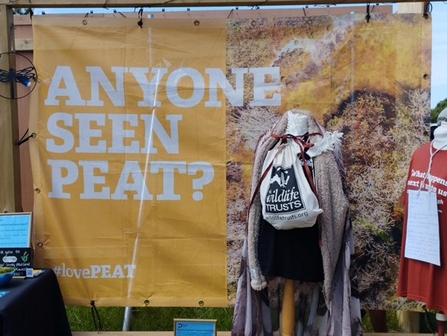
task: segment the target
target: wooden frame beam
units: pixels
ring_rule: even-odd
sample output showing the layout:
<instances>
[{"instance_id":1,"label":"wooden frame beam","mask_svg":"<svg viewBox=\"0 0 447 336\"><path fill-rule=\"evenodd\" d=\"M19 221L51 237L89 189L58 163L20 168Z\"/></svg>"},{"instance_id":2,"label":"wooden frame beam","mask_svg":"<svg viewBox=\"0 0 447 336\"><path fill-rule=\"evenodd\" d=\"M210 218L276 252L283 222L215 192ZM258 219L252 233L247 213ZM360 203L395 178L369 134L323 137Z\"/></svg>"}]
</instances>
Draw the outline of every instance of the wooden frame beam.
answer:
<instances>
[{"instance_id":1,"label":"wooden frame beam","mask_svg":"<svg viewBox=\"0 0 447 336\"><path fill-rule=\"evenodd\" d=\"M365 4L365 0L348 0L344 1L316 0L105 0L79 0L75 1L61 0L18 0L14 1L8 0L0 0L0 5L4 5L16 8L60 8L64 7L71 8L102 8L106 7L119 8L160 7L166 8L171 7L206 7L239 6L271 6L286 5L290 6L295 5L311 5ZM382 0L381 3L412 3L415 1L393 0ZM438 2L443 0L434 0Z\"/></svg>"},{"instance_id":2,"label":"wooden frame beam","mask_svg":"<svg viewBox=\"0 0 447 336\"><path fill-rule=\"evenodd\" d=\"M21 211L22 206L21 201L20 163L19 148L16 144L18 139L18 116L17 101L0 97L0 151L1 155L0 166L0 212L8 212ZM0 60L0 69L6 69L15 68L15 57L11 54L3 54L14 50L14 30L12 9L4 5L0 5L0 53L2 53ZM7 97L11 95L11 85L8 83L0 83L0 95Z\"/></svg>"}]
</instances>

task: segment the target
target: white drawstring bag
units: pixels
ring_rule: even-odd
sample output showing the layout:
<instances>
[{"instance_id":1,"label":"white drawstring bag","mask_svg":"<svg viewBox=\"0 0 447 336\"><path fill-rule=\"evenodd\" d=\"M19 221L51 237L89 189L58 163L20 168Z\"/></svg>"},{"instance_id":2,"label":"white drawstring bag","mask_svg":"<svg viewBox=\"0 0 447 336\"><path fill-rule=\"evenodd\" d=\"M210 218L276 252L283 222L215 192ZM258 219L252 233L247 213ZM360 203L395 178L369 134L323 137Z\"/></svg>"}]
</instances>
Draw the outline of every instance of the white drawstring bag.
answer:
<instances>
[{"instance_id":1,"label":"white drawstring bag","mask_svg":"<svg viewBox=\"0 0 447 336\"><path fill-rule=\"evenodd\" d=\"M297 137L288 136L280 141L273 149L268 152L263 165L263 171L261 184L259 189L262 208L262 217L277 229L282 230L311 227L316 223L317 218L323 211L320 207L312 177L304 155L304 146ZM306 174L303 169L303 164L306 171Z\"/></svg>"}]
</instances>

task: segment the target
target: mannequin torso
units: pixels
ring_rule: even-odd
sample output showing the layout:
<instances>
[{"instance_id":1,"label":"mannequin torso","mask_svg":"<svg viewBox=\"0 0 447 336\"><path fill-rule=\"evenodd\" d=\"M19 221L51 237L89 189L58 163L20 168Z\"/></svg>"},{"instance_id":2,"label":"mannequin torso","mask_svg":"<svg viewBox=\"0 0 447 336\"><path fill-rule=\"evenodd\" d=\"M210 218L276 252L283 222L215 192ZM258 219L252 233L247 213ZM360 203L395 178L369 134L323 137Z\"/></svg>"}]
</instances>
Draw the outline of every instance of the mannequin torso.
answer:
<instances>
[{"instance_id":1,"label":"mannequin torso","mask_svg":"<svg viewBox=\"0 0 447 336\"><path fill-rule=\"evenodd\" d=\"M447 121L442 121L433 134L435 139L430 143L426 143L416 149L411 158L405 191L403 195L403 202L405 206L405 214L402 232L402 245L397 290L395 294L424 303L427 308L447 313L447 292L438 291L444 284L447 278L447 250L443 247L447 246L447 172L445 168L447 164ZM431 190L436 192L439 227L441 267L434 267L433 264L405 257L404 253L407 239L407 222L411 213L408 209L409 205L407 190ZM413 223L418 219L413 218Z\"/></svg>"}]
</instances>

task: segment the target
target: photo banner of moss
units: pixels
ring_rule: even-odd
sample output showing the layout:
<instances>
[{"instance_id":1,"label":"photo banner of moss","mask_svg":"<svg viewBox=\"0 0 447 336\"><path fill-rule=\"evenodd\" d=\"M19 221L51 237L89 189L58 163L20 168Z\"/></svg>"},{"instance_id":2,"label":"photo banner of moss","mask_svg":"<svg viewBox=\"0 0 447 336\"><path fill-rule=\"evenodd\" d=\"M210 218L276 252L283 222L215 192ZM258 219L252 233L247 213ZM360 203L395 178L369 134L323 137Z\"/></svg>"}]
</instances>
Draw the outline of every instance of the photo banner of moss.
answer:
<instances>
[{"instance_id":1,"label":"photo banner of moss","mask_svg":"<svg viewBox=\"0 0 447 336\"><path fill-rule=\"evenodd\" d=\"M227 106L228 163L227 168L228 211L229 281L230 299L234 298L240 251L246 228L246 218L253 153L258 137L272 125L279 115L293 108L309 110L328 131L341 131L344 135L342 141L347 191L350 202L355 246L351 269L357 288L353 288L353 293L358 291L363 309L419 309L419 304L395 297L400 249L403 211L400 205L400 197L403 190L410 156L414 150L429 139L431 46L431 21L418 14L373 14L368 23L363 15L351 13L347 15L306 17L227 20L227 68L280 67L281 103L278 107L250 106L251 97L245 97L244 106ZM253 92L252 87L246 87L244 92Z\"/></svg>"}]
</instances>

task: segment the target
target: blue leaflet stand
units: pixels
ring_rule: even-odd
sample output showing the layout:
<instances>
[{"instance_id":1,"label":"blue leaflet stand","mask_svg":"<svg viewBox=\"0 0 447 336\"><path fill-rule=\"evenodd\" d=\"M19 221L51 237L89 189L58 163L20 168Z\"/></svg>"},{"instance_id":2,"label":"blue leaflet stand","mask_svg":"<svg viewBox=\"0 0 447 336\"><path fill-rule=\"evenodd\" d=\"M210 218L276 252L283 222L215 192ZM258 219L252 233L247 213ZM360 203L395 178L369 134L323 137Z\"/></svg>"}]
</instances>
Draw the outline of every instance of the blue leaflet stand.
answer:
<instances>
[{"instance_id":1,"label":"blue leaflet stand","mask_svg":"<svg viewBox=\"0 0 447 336\"><path fill-rule=\"evenodd\" d=\"M217 336L216 324L216 320L192 319L174 319L174 336Z\"/></svg>"},{"instance_id":2,"label":"blue leaflet stand","mask_svg":"<svg viewBox=\"0 0 447 336\"><path fill-rule=\"evenodd\" d=\"M26 276L26 268L33 268L33 250L31 242L32 232L32 212L19 212L15 213L0 213L0 267L15 267L14 277L22 277Z\"/></svg>"}]
</instances>

